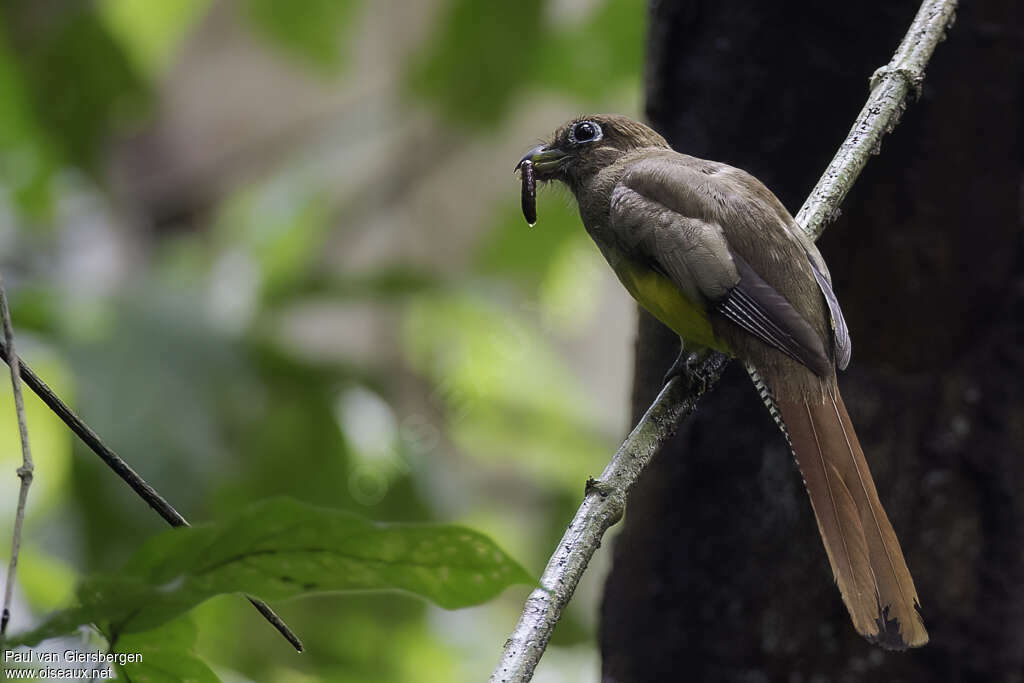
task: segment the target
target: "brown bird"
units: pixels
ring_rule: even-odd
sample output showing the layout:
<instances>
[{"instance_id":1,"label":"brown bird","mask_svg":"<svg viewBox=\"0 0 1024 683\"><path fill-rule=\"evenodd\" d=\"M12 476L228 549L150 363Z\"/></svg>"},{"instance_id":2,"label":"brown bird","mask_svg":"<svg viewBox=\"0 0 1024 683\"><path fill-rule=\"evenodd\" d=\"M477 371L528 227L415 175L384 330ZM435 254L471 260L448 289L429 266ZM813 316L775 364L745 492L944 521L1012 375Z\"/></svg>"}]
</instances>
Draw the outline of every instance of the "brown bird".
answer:
<instances>
[{"instance_id":1,"label":"brown bird","mask_svg":"<svg viewBox=\"0 0 1024 683\"><path fill-rule=\"evenodd\" d=\"M681 337L686 351L714 349L740 358L790 445L803 476L836 583L858 633L890 650L921 646L928 641L914 584L895 534L878 497L868 466L837 386L836 368L845 369L851 354L850 338L822 256L777 198L760 181L738 168L677 153L659 134L647 126L619 115L596 115L576 119L557 129L548 142L525 154L517 169L524 170L524 180L561 181L575 194L584 226L632 297ZM693 363L694 357L681 354L670 375Z\"/></svg>"}]
</instances>

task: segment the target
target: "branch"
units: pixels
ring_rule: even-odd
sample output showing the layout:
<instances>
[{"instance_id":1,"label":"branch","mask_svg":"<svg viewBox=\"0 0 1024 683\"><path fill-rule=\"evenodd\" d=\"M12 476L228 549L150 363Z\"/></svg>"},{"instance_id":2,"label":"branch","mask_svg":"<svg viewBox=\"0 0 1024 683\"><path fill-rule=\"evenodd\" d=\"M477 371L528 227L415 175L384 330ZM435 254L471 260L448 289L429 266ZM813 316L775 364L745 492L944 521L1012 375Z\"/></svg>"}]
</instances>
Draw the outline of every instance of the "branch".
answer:
<instances>
[{"instance_id":1,"label":"branch","mask_svg":"<svg viewBox=\"0 0 1024 683\"><path fill-rule=\"evenodd\" d=\"M511 636L505 643L502 658L490 679L491 683L525 683L530 681L565 606L569 602L591 557L599 546L605 531L622 517L628 493L647 464L674 433L683 419L692 413L701 394L716 383L727 358L720 354L712 354L695 373L706 380L688 391L676 377L666 385L602 473L600 481L588 482L585 498L548 563L538 588L531 593ZM957 0L925 0L889 64L877 70L871 79L869 98L834 158L800 210L796 220L814 240L838 215L840 205L872 154L878 154L883 136L893 130L907 104L909 92L919 93L929 59L953 21Z\"/></svg>"},{"instance_id":2,"label":"branch","mask_svg":"<svg viewBox=\"0 0 1024 683\"><path fill-rule=\"evenodd\" d=\"M796 217L797 221L814 241L819 238L826 227L839 216L839 207L871 156L880 153L882 138L894 129L908 104L908 96L912 91L916 99L920 95L925 75L925 69L938 43L944 40L946 31L954 24L957 0L925 0L889 63L875 71L870 80L871 91L869 97L835 156L805 201Z\"/></svg>"},{"instance_id":3,"label":"branch","mask_svg":"<svg viewBox=\"0 0 1024 683\"><path fill-rule=\"evenodd\" d=\"M13 373L16 366L19 370L20 377L29 387L65 424L92 451L172 527L190 526L188 521L122 459L101 440L98 435L71 410L29 366L18 361L9 340L0 344L0 358L9 364ZM251 596L246 597L271 625L299 652L303 651L302 641L275 612L264 602Z\"/></svg>"},{"instance_id":4,"label":"branch","mask_svg":"<svg viewBox=\"0 0 1024 683\"><path fill-rule=\"evenodd\" d=\"M685 417L692 413L700 396L717 381L728 360L723 354L713 353L698 370L705 381L688 390L681 376L674 376L664 387L604 470L599 480L588 479L584 500L551 558L540 580L541 587L531 593L514 631L505 645L502 659L491 678L491 682L528 682L545 650L551 634L606 530L620 520L625 510L627 494L666 440L672 436Z\"/></svg>"},{"instance_id":5,"label":"branch","mask_svg":"<svg viewBox=\"0 0 1024 683\"><path fill-rule=\"evenodd\" d=\"M0 310L5 348L10 349L11 360L9 365L23 461L17 472L20 482L19 494L15 515L10 563L5 582L2 611L0 615L0 645L4 641L10 617L10 607L20 551L22 531L28 494L33 478L34 468L29 441L19 369L19 360L15 350L13 328L4 285L0 274Z\"/></svg>"}]
</instances>

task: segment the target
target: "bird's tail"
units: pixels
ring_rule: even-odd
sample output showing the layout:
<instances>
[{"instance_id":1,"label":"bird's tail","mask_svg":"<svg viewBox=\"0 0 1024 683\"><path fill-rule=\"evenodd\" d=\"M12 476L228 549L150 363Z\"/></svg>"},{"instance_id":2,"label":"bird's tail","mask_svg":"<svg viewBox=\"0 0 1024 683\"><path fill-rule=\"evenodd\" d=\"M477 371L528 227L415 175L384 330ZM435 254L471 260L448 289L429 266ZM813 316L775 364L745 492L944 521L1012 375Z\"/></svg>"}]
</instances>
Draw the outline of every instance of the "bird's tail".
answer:
<instances>
[{"instance_id":1,"label":"bird's tail","mask_svg":"<svg viewBox=\"0 0 1024 683\"><path fill-rule=\"evenodd\" d=\"M889 649L900 650L928 643L928 635L921 618L917 594L895 533L880 502L862 450L837 387L825 388L823 399L774 400L769 388L753 368L747 368L766 403L788 439L802 474L837 585L857 631L869 640Z\"/></svg>"}]
</instances>

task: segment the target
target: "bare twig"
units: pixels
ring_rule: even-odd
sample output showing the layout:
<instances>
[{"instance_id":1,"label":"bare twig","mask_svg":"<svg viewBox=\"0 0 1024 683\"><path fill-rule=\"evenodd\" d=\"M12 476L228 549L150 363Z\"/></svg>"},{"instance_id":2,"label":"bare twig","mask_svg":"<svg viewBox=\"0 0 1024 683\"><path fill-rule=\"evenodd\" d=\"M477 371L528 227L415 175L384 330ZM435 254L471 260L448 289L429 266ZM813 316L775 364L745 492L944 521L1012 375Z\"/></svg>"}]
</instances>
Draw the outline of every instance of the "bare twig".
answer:
<instances>
[{"instance_id":1,"label":"bare twig","mask_svg":"<svg viewBox=\"0 0 1024 683\"><path fill-rule=\"evenodd\" d=\"M13 368L17 364L20 376L29 387L65 424L92 451L172 527L189 526L188 521L122 459L101 440L98 435L71 410L30 367L23 363L17 362L10 350L9 342L0 342L0 358ZM271 625L299 652L303 651L302 641L267 604L256 598L247 595L249 600Z\"/></svg>"},{"instance_id":2,"label":"bare twig","mask_svg":"<svg viewBox=\"0 0 1024 683\"><path fill-rule=\"evenodd\" d=\"M677 377L666 385L602 473L600 481L589 484L583 501L548 563L538 588L532 592L511 636L505 643L502 658L490 679L492 683L524 683L530 681L564 607L568 604L591 557L599 546L604 532L621 518L628 493L647 464L674 433L682 420L692 412L700 395L716 383L726 359L719 354L712 354L697 371L708 380L687 392ZM838 214L839 206L871 155L877 154L883 137L895 127L911 93L920 91L926 64L953 21L957 0L925 0L891 61L872 76L870 96L838 152L800 210L796 220L815 240Z\"/></svg>"},{"instance_id":3,"label":"bare twig","mask_svg":"<svg viewBox=\"0 0 1024 683\"><path fill-rule=\"evenodd\" d=\"M19 360L15 350L13 327L3 282L0 274L0 317L2 324L5 347L10 350L10 359L9 365L23 461L17 472L20 482L19 493L13 529L11 557L5 583L2 611L0 618L0 645L4 641L10 617L10 607L20 551L22 530L28 493L32 482L34 468L29 441L19 369Z\"/></svg>"}]
</instances>

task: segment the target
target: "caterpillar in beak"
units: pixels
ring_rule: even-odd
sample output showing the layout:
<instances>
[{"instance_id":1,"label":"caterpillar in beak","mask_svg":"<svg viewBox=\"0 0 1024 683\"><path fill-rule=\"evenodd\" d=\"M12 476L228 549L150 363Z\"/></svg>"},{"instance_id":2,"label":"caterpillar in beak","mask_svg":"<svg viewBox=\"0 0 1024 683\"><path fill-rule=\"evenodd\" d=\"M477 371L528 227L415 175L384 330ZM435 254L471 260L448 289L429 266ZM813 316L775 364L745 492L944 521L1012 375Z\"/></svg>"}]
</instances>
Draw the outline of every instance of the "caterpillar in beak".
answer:
<instances>
[{"instance_id":1,"label":"caterpillar in beak","mask_svg":"<svg viewBox=\"0 0 1024 683\"><path fill-rule=\"evenodd\" d=\"M522 184L521 195L521 206L524 217L530 227L534 226L537 220L536 205L536 183L533 164L530 160L524 160L520 167L521 180Z\"/></svg>"}]
</instances>

